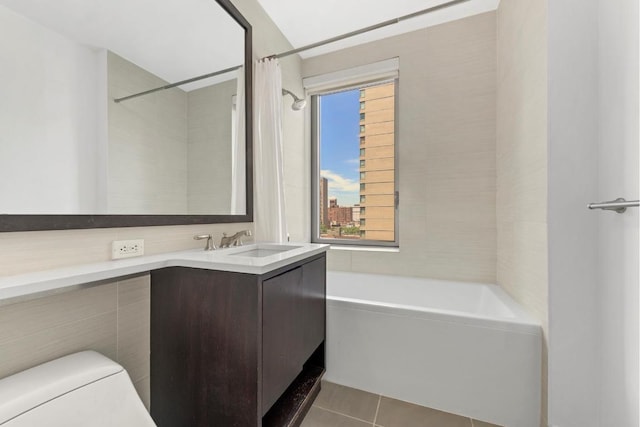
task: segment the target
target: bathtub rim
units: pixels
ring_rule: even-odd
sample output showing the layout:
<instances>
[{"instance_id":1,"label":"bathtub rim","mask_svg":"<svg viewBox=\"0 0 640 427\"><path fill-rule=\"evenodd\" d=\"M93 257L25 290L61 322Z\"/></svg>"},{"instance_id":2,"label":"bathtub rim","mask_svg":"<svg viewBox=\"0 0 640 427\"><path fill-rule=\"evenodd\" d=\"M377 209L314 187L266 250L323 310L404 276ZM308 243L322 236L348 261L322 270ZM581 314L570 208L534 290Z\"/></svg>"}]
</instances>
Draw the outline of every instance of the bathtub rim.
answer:
<instances>
[{"instance_id":1,"label":"bathtub rim","mask_svg":"<svg viewBox=\"0 0 640 427\"><path fill-rule=\"evenodd\" d=\"M482 283L451 281L410 276L398 276L336 271L327 271L333 274L350 276L354 275L365 276L374 276L380 278L389 278L398 277L422 280L426 282L446 282L453 286L457 284L481 286L488 290L513 313L515 317L489 316L460 311L434 308L415 305L390 303L362 298L352 298L335 296L327 292L327 307L347 308L372 312L377 312L392 315L425 319L462 324L477 327L481 327L510 332L524 333L538 336L542 336L542 325L530 315L499 285Z\"/></svg>"}]
</instances>

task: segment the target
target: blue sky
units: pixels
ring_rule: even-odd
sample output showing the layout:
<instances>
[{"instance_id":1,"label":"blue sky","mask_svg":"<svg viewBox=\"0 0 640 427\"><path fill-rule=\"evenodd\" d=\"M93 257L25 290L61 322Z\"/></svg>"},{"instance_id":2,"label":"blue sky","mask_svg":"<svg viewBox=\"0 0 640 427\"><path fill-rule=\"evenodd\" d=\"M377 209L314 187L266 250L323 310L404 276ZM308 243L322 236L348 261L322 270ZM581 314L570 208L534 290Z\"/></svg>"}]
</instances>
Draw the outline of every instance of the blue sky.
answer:
<instances>
[{"instance_id":1,"label":"blue sky","mask_svg":"<svg viewBox=\"0 0 640 427\"><path fill-rule=\"evenodd\" d=\"M347 206L359 203L359 119L360 91L356 89L349 91L320 96L320 163L321 175L329 180L329 197L337 197L339 206Z\"/></svg>"}]
</instances>

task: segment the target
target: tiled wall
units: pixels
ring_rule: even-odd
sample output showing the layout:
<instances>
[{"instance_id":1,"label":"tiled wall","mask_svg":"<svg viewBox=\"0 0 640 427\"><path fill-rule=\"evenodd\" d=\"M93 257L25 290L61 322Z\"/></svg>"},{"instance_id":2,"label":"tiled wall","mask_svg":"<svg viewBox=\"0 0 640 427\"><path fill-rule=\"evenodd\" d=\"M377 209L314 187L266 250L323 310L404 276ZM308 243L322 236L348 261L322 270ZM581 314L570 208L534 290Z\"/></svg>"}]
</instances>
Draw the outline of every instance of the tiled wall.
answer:
<instances>
[{"instance_id":1,"label":"tiled wall","mask_svg":"<svg viewBox=\"0 0 640 427\"><path fill-rule=\"evenodd\" d=\"M188 213L193 214L228 214L231 210L232 134L232 96L236 94L236 78L228 81L188 92Z\"/></svg>"},{"instance_id":2,"label":"tiled wall","mask_svg":"<svg viewBox=\"0 0 640 427\"><path fill-rule=\"evenodd\" d=\"M88 288L5 306L0 311L0 378L67 354L90 349L95 350L125 366L144 403L149 407L150 299L150 280L147 274Z\"/></svg>"},{"instance_id":3,"label":"tiled wall","mask_svg":"<svg viewBox=\"0 0 640 427\"><path fill-rule=\"evenodd\" d=\"M543 361L543 374L542 419L546 426L546 403L547 365L546 346L548 326L548 256L547 233L547 15L546 2L533 2L525 0L501 1L497 14L497 145L497 282L542 323L545 334Z\"/></svg>"},{"instance_id":4,"label":"tiled wall","mask_svg":"<svg viewBox=\"0 0 640 427\"><path fill-rule=\"evenodd\" d=\"M187 212L187 94L178 87L119 103L108 101L108 212L122 214L178 214ZM168 83L114 53L108 52L108 63L109 100L163 85Z\"/></svg>"},{"instance_id":5,"label":"tiled wall","mask_svg":"<svg viewBox=\"0 0 640 427\"><path fill-rule=\"evenodd\" d=\"M204 247L204 242L192 240L195 234L212 234L216 243L220 241L223 232L234 233L241 230L252 229L253 223L236 223L232 224L217 224L120 228L76 230L0 233L0 277L8 276L81 264L111 260L111 244L113 240L145 239L145 255Z\"/></svg>"},{"instance_id":6,"label":"tiled wall","mask_svg":"<svg viewBox=\"0 0 640 427\"><path fill-rule=\"evenodd\" d=\"M398 56L400 65L399 102L399 182L400 200L399 213L400 251L396 253L336 250L329 251L328 264L329 269L375 273L420 276L442 279L484 282L496 282L495 152L496 26L494 11L304 60L303 76L311 76L375 62Z\"/></svg>"}]
</instances>

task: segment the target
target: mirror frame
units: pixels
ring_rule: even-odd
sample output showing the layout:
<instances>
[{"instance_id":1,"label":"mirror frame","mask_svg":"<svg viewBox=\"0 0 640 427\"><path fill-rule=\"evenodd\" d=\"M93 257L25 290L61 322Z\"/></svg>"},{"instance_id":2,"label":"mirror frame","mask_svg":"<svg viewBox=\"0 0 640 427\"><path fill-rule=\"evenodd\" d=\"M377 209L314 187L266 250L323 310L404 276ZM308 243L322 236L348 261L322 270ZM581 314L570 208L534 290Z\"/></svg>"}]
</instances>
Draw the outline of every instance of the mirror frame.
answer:
<instances>
[{"instance_id":1,"label":"mirror frame","mask_svg":"<svg viewBox=\"0 0 640 427\"><path fill-rule=\"evenodd\" d=\"M253 59L252 40L252 26L229 0L214 0L245 30L245 44L244 61L245 69L246 159L246 213L239 215L91 215L47 215L41 214L33 215L19 214L21 215L0 214L0 232L32 231L78 229L161 226L249 222L253 222L253 121L252 117L253 105L252 63Z\"/></svg>"}]
</instances>

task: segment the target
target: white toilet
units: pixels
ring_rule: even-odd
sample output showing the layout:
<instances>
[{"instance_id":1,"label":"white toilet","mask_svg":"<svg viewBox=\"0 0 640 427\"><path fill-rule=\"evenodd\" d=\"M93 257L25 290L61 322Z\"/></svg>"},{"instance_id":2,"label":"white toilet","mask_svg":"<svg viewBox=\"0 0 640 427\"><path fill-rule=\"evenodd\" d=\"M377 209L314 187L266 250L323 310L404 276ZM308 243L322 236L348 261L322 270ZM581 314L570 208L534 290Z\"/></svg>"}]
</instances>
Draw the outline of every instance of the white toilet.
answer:
<instances>
[{"instance_id":1,"label":"white toilet","mask_svg":"<svg viewBox=\"0 0 640 427\"><path fill-rule=\"evenodd\" d=\"M83 351L43 364L0 380L0 426L7 427L156 427L135 390L128 374L123 367L95 351Z\"/></svg>"}]
</instances>

